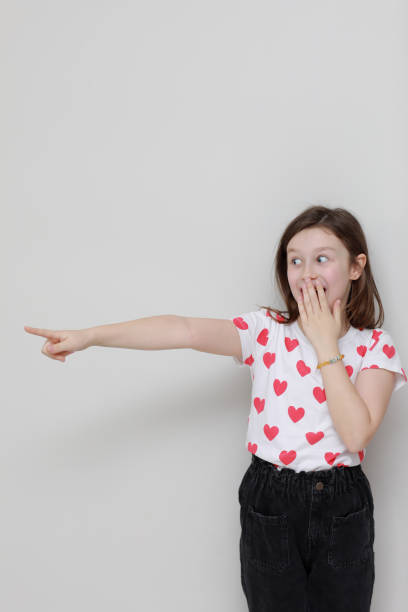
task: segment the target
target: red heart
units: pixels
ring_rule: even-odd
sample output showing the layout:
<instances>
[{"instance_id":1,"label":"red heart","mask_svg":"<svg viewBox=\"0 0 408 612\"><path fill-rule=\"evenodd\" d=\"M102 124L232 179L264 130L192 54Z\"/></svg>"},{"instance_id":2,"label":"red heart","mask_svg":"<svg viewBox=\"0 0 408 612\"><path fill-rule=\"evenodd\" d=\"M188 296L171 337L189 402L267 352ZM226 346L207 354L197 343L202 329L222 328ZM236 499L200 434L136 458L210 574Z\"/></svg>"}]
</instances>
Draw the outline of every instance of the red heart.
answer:
<instances>
[{"instance_id":1,"label":"red heart","mask_svg":"<svg viewBox=\"0 0 408 612\"><path fill-rule=\"evenodd\" d=\"M356 348L358 354L363 357L366 353L367 349L367 347L363 345L361 345Z\"/></svg>"},{"instance_id":2,"label":"red heart","mask_svg":"<svg viewBox=\"0 0 408 612\"><path fill-rule=\"evenodd\" d=\"M311 372L311 368L307 366L303 360L299 360L296 365L296 367L299 373L302 377L310 373Z\"/></svg>"},{"instance_id":3,"label":"red heart","mask_svg":"<svg viewBox=\"0 0 408 612\"><path fill-rule=\"evenodd\" d=\"M254 405L258 413L258 414L264 410L265 400L266 399L262 399L262 400L258 397L257 396L254 400Z\"/></svg>"},{"instance_id":4,"label":"red heart","mask_svg":"<svg viewBox=\"0 0 408 612\"><path fill-rule=\"evenodd\" d=\"M314 444L316 443L324 437L324 432L320 431L318 432L310 432L306 433L306 438L310 444Z\"/></svg>"},{"instance_id":5,"label":"red heart","mask_svg":"<svg viewBox=\"0 0 408 612\"><path fill-rule=\"evenodd\" d=\"M285 337L285 344L286 348L289 352L293 350L299 345L299 341L296 339L292 339L288 337Z\"/></svg>"},{"instance_id":6,"label":"red heart","mask_svg":"<svg viewBox=\"0 0 408 612\"><path fill-rule=\"evenodd\" d=\"M351 365L347 365L345 369L346 369L347 372L349 377L351 377L353 372L353 367Z\"/></svg>"},{"instance_id":7,"label":"red heart","mask_svg":"<svg viewBox=\"0 0 408 612\"><path fill-rule=\"evenodd\" d=\"M252 452L250 453L255 453L257 449L257 444L255 443L251 444L249 441L248 446L248 451Z\"/></svg>"},{"instance_id":8,"label":"red heart","mask_svg":"<svg viewBox=\"0 0 408 612\"><path fill-rule=\"evenodd\" d=\"M251 355L243 362L246 364L250 366L254 363L254 359L252 355Z\"/></svg>"},{"instance_id":9,"label":"red heart","mask_svg":"<svg viewBox=\"0 0 408 612\"><path fill-rule=\"evenodd\" d=\"M325 456L326 461L331 465L332 465L338 455L340 455L340 452L336 453L327 452L324 456Z\"/></svg>"},{"instance_id":10,"label":"red heart","mask_svg":"<svg viewBox=\"0 0 408 612\"><path fill-rule=\"evenodd\" d=\"M392 358L394 355L396 351L394 346L386 344L383 347L383 351L387 356L388 358Z\"/></svg>"},{"instance_id":11,"label":"red heart","mask_svg":"<svg viewBox=\"0 0 408 612\"><path fill-rule=\"evenodd\" d=\"M288 409L288 414L292 421L296 422L303 418L305 411L302 407L297 408L297 410L294 406L290 405Z\"/></svg>"},{"instance_id":12,"label":"red heart","mask_svg":"<svg viewBox=\"0 0 408 612\"><path fill-rule=\"evenodd\" d=\"M273 383L273 385L275 392L277 396L281 395L286 390L287 386L287 381L282 381L282 383L279 379L275 379Z\"/></svg>"},{"instance_id":13,"label":"red heart","mask_svg":"<svg viewBox=\"0 0 408 612\"><path fill-rule=\"evenodd\" d=\"M314 387L313 392L313 394L316 399L319 403L322 403L326 401L326 396L324 388L318 387Z\"/></svg>"},{"instance_id":14,"label":"red heart","mask_svg":"<svg viewBox=\"0 0 408 612\"><path fill-rule=\"evenodd\" d=\"M267 437L270 441L275 438L278 433L279 433L279 429L277 426L273 426L271 427L267 424L265 424L264 428L264 432Z\"/></svg>"},{"instance_id":15,"label":"red heart","mask_svg":"<svg viewBox=\"0 0 408 612\"><path fill-rule=\"evenodd\" d=\"M248 325L242 317L237 317L233 319L233 322L237 328L244 330L248 329Z\"/></svg>"},{"instance_id":16,"label":"red heart","mask_svg":"<svg viewBox=\"0 0 408 612\"><path fill-rule=\"evenodd\" d=\"M364 450L360 450L362 451L358 451L358 454L361 462L363 461L364 455L365 455Z\"/></svg>"},{"instance_id":17,"label":"red heart","mask_svg":"<svg viewBox=\"0 0 408 612\"><path fill-rule=\"evenodd\" d=\"M295 450L287 451L283 450L279 455L279 459L286 465L288 465L294 461L296 457L296 452Z\"/></svg>"},{"instance_id":18,"label":"red heart","mask_svg":"<svg viewBox=\"0 0 408 612\"><path fill-rule=\"evenodd\" d=\"M275 353L266 352L263 356L263 360L266 367L269 369L269 368L275 361L276 354Z\"/></svg>"},{"instance_id":19,"label":"red heart","mask_svg":"<svg viewBox=\"0 0 408 612\"><path fill-rule=\"evenodd\" d=\"M268 333L269 333L267 328L264 328L259 334L257 338L257 342L262 345L264 346L267 344L268 340Z\"/></svg>"}]
</instances>

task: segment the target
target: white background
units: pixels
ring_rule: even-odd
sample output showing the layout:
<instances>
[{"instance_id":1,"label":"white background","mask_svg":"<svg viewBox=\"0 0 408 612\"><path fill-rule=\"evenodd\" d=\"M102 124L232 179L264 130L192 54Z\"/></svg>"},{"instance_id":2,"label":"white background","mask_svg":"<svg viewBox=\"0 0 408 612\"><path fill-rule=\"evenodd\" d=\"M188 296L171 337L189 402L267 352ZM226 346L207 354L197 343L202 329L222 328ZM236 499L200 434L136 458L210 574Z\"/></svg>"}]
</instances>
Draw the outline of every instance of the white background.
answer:
<instances>
[{"instance_id":1,"label":"white background","mask_svg":"<svg viewBox=\"0 0 408 612\"><path fill-rule=\"evenodd\" d=\"M394 337L405 369L408 363L408 343L404 318L407 300L407 113L407 4L402 0L163 1L8 0L1 9L1 78L2 324L2 419L0 431L0 608L9 612L171 611L234 612L248 610L240 584L238 487L250 460L245 441L250 395L250 370L237 367L231 358L188 350L136 351L93 347L58 363L41 354L42 339L26 334L23 325L59 329L76 329L159 314L225 318L257 308L256 304L284 306L273 285L273 258L281 233L289 221L311 203L345 207L358 217L366 234L372 266L385 311L384 327ZM372 612L402 612L406 605L406 436L408 421L405 390L393 397L384 421L368 448L363 466L374 490L376 575Z\"/></svg>"}]
</instances>

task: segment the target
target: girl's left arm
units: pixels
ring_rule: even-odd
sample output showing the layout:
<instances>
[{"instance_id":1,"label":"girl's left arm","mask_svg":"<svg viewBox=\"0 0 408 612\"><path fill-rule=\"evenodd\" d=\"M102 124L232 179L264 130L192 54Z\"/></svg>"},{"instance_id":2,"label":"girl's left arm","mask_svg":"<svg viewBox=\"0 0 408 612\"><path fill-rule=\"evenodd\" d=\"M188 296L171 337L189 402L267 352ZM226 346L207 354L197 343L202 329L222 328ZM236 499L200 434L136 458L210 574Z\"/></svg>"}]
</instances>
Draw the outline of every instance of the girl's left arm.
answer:
<instances>
[{"instance_id":1,"label":"girl's left arm","mask_svg":"<svg viewBox=\"0 0 408 612\"><path fill-rule=\"evenodd\" d=\"M385 414L394 386L394 373L384 369L368 369L363 371L371 374L359 372L355 385L351 382L343 360L324 366L320 369L322 376L328 407L336 430L346 445L349 451L355 453L365 448L377 430ZM338 342L331 342L325 346L319 347L316 351L319 363L330 359L340 353Z\"/></svg>"}]
</instances>

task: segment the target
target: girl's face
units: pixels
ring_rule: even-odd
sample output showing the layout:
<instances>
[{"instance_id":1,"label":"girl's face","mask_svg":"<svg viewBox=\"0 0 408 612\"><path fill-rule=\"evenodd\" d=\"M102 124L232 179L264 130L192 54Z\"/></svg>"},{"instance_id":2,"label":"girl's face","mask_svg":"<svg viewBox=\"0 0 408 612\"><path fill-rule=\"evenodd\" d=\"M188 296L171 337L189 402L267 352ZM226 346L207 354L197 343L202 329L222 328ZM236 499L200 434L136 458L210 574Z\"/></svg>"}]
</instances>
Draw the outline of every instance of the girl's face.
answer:
<instances>
[{"instance_id":1,"label":"girl's face","mask_svg":"<svg viewBox=\"0 0 408 612\"><path fill-rule=\"evenodd\" d=\"M340 240L328 230L316 227L312 227L301 231L291 238L287 246L287 271L288 281L293 295L298 301L299 292L306 288L306 281L309 277L313 281L318 278L325 290L327 301L332 311L336 299L341 298L341 310L345 307L352 280L359 277L360 273L356 274L354 270L358 270L358 266L348 266L348 251Z\"/></svg>"}]
</instances>

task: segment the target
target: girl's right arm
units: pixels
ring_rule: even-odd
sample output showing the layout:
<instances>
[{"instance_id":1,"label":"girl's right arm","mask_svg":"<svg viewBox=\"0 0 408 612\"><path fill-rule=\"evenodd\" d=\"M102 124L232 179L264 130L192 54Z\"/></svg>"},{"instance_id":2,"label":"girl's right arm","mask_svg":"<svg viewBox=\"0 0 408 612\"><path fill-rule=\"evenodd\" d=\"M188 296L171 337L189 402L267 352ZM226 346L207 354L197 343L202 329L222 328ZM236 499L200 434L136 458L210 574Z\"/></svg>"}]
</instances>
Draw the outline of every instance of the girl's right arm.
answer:
<instances>
[{"instance_id":1,"label":"girl's right arm","mask_svg":"<svg viewBox=\"0 0 408 612\"><path fill-rule=\"evenodd\" d=\"M189 348L199 351L228 356L234 356L241 360L242 356L241 344L238 332L233 322L228 319L194 318L176 315L160 315L123 322L110 324L79 330L63 330L59 331L23 326L27 332L47 338L42 348L42 353L53 359L65 361L65 357L76 351L83 350L91 346L100 346L146 350L160 350L182 348Z\"/></svg>"}]
</instances>

